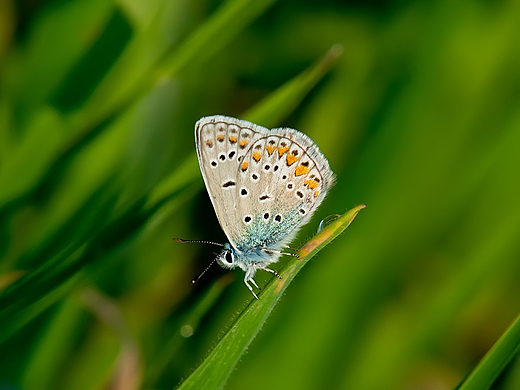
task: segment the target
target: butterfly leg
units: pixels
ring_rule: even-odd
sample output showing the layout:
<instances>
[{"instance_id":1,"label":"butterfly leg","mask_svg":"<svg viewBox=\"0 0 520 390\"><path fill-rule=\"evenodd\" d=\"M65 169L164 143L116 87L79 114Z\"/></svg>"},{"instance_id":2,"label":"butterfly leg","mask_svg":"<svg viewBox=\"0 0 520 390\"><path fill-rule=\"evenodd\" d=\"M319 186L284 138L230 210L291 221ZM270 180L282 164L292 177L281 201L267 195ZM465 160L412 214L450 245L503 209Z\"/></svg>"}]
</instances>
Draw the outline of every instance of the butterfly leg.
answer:
<instances>
[{"instance_id":1,"label":"butterfly leg","mask_svg":"<svg viewBox=\"0 0 520 390\"><path fill-rule=\"evenodd\" d=\"M286 248L294 253L284 253L282 254L292 256L294 257L298 257L296 258L300 259L299 255L296 252L300 251L298 250L300 249L288 247Z\"/></svg>"},{"instance_id":2,"label":"butterfly leg","mask_svg":"<svg viewBox=\"0 0 520 390\"><path fill-rule=\"evenodd\" d=\"M273 274L280 279L282 279L282 277L274 270L267 268L260 268L263 269L265 271L266 271Z\"/></svg>"},{"instance_id":3,"label":"butterfly leg","mask_svg":"<svg viewBox=\"0 0 520 390\"><path fill-rule=\"evenodd\" d=\"M273 249L267 249L263 248L265 249L261 249L264 253L271 254L285 255L288 256L296 257L299 259L300 259L299 255L297 253L283 252L279 250Z\"/></svg>"},{"instance_id":4,"label":"butterfly leg","mask_svg":"<svg viewBox=\"0 0 520 390\"><path fill-rule=\"evenodd\" d=\"M258 286L254 280L254 279L251 278L250 281L257 289L261 290L259 286Z\"/></svg>"},{"instance_id":5,"label":"butterfly leg","mask_svg":"<svg viewBox=\"0 0 520 390\"><path fill-rule=\"evenodd\" d=\"M258 287L252 278L248 278L248 277L247 273L245 279L244 277L244 282L247 287L251 292L256 299L259 300L258 296L256 294L253 289L253 288L249 283L250 280L253 284L255 286L258 288Z\"/></svg>"},{"instance_id":6,"label":"butterfly leg","mask_svg":"<svg viewBox=\"0 0 520 390\"><path fill-rule=\"evenodd\" d=\"M292 253L282 252L281 254L283 255L295 257L299 259L300 259L300 256L296 253Z\"/></svg>"}]
</instances>

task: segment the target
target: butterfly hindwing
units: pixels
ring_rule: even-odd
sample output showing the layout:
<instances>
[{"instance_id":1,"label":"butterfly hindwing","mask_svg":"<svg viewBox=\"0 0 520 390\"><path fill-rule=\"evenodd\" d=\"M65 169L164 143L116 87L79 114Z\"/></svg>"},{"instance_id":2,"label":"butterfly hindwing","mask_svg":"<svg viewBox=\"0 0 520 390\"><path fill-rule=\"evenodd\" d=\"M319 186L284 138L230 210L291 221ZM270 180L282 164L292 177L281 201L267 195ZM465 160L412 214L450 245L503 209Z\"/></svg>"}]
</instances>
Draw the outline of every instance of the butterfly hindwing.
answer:
<instances>
[{"instance_id":1,"label":"butterfly hindwing","mask_svg":"<svg viewBox=\"0 0 520 390\"><path fill-rule=\"evenodd\" d=\"M308 221L323 199L333 180L333 175L328 163L319 150L309 138L296 130L279 128L272 130L252 143L245 155L239 170L236 191L240 200L237 204L237 222L243 226L240 234L244 239L244 247L237 249L242 250L253 247L261 247L279 250L289 242L301 227Z\"/></svg>"}]
</instances>

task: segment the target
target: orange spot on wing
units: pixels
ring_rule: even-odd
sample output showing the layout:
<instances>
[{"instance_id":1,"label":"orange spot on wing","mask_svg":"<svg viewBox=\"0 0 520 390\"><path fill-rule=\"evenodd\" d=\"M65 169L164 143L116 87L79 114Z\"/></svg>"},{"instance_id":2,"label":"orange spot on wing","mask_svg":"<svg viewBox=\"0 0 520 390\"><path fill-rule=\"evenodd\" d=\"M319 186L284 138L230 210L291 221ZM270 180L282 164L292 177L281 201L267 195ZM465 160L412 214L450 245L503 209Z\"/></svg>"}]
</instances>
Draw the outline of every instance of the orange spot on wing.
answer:
<instances>
[{"instance_id":1,"label":"orange spot on wing","mask_svg":"<svg viewBox=\"0 0 520 390\"><path fill-rule=\"evenodd\" d=\"M319 195L320 191L315 191L314 193L314 197L317 197Z\"/></svg>"},{"instance_id":2,"label":"orange spot on wing","mask_svg":"<svg viewBox=\"0 0 520 390\"><path fill-rule=\"evenodd\" d=\"M292 154L288 154L287 157L287 164L290 166L298 160L298 157L297 157Z\"/></svg>"},{"instance_id":3,"label":"orange spot on wing","mask_svg":"<svg viewBox=\"0 0 520 390\"><path fill-rule=\"evenodd\" d=\"M257 162L261 159L261 153L257 151L253 152L252 155L253 159Z\"/></svg>"},{"instance_id":4,"label":"orange spot on wing","mask_svg":"<svg viewBox=\"0 0 520 390\"><path fill-rule=\"evenodd\" d=\"M248 166L248 162L246 161L245 161L242 163L241 170L244 171L246 170Z\"/></svg>"},{"instance_id":5,"label":"orange spot on wing","mask_svg":"<svg viewBox=\"0 0 520 390\"><path fill-rule=\"evenodd\" d=\"M218 141L222 142L224 140L225 136L222 134L220 134L216 137Z\"/></svg>"},{"instance_id":6,"label":"orange spot on wing","mask_svg":"<svg viewBox=\"0 0 520 390\"><path fill-rule=\"evenodd\" d=\"M274 151L277 148L273 145L268 145L267 144L266 149L268 152L269 156L271 156Z\"/></svg>"},{"instance_id":7,"label":"orange spot on wing","mask_svg":"<svg viewBox=\"0 0 520 390\"><path fill-rule=\"evenodd\" d=\"M296 168L295 172L295 176L300 176L305 174L308 173L309 169L308 167L301 165L300 165Z\"/></svg>"},{"instance_id":8,"label":"orange spot on wing","mask_svg":"<svg viewBox=\"0 0 520 390\"><path fill-rule=\"evenodd\" d=\"M304 186L305 184L309 189L313 189L317 187L318 185L318 183L314 180L309 179L304 182Z\"/></svg>"},{"instance_id":9,"label":"orange spot on wing","mask_svg":"<svg viewBox=\"0 0 520 390\"><path fill-rule=\"evenodd\" d=\"M279 157L280 157L289 150L289 147L279 147L278 149Z\"/></svg>"},{"instance_id":10,"label":"orange spot on wing","mask_svg":"<svg viewBox=\"0 0 520 390\"><path fill-rule=\"evenodd\" d=\"M249 141L245 139L242 139L239 144L240 144L240 145L242 148L246 146L247 144L248 146Z\"/></svg>"},{"instance_id":11,"label":"orange spot on wing","mask_svg":"<svg viewBox=\"0 0 520 390\"><path fill-rule=\"evenodd\" d=\"M228 137L230 138L229 139L230 143L234 144L235 143L237 142L237 137L232 135Z\"/></svg>"}]
</instances>

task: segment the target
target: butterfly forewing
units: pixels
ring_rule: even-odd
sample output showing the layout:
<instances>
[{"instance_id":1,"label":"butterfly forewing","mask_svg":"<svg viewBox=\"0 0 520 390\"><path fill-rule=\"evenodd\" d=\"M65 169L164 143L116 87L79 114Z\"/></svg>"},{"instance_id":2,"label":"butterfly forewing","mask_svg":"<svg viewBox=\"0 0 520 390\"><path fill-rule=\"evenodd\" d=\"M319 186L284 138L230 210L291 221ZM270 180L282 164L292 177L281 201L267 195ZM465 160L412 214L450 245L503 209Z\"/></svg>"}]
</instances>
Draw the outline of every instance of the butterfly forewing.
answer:
<instances>
[{"instance_id":1,"label":"butterfly forewing","mask_svg":"<svg viewBox=\"0 0 520 390\"><path fill-rule=\"evenodd\" d=\"M240 199L236 196L238 168L246 152L252 143L260 137L259 128L264 134L268 130L248 122L222 116L213 116L200 119L195 126L195 133L197 153L202 174L211 200L220 224L231 245L236 248L240 238L240 232L236 217L236 212Z\"/></svg>"}]
</instances>

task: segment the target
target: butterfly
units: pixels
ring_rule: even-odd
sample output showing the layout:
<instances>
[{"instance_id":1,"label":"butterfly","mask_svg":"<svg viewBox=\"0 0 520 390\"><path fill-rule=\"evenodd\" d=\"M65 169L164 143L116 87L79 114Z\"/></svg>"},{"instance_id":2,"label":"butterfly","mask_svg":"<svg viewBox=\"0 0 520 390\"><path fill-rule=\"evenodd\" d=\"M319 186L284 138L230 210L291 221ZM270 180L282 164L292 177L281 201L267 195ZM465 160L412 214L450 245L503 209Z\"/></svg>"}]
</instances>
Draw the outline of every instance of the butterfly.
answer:
<instances>
[{"instance_id":1,"label":"butterfly","mask_svg":"<svg viewBox=\"0 0 520 390\"><path fill-rule=\"evenodd\" d=\"M202 118L195 124L195 138L198 160L205 185L221 227L229 241L214 260L225 269L241 268L245 273L244 282L255 298L259 299L252 286L259 288L253 278L257 270L263 270L280 277L269 265L276 262L282 254L293 255L282 251L294 238L300 228L307 223L324 198L334 181L334 175L327 160L310 138L296 130L288 128L278 128L270 130L247 121L225 116L216 115ZM182 242L189 241L177 239Z\"/></svg>"}]
</instances>

